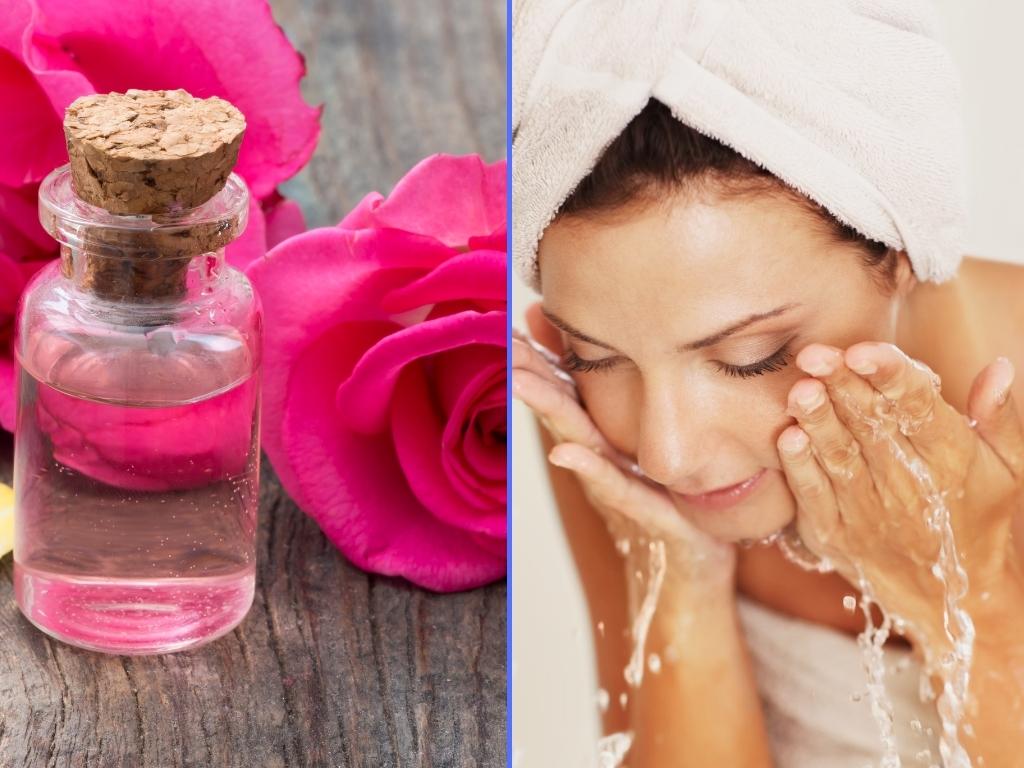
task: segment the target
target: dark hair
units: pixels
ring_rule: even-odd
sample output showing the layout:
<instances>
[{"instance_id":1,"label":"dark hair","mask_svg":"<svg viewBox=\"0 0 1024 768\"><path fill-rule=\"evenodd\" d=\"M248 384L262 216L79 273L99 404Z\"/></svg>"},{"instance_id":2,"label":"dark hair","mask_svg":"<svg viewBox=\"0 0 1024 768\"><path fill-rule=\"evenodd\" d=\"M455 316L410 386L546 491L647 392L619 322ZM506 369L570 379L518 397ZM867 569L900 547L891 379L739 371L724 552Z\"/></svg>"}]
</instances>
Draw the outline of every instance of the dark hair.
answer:
<instances>
[{"instance_id":1,"label":"dark hair","mask_svg":"<svg viewBox=\"0 0 1024 768\"><path fill-rule=\"evenodd\" d=\"M771 173L715 139L706 136L677 119L665 105L652 99L607 148L590 174L582 180L559 210L557 217L578 217L597 212L606 212L680 188L713 185L717 193L735 196L768 192L785 195L802 205L839 242L857 245L863 262L886 290L894 288L897 254L884 244L867 238L837 219L823 207L787 185Z\"/></svg>"}]
</instances>

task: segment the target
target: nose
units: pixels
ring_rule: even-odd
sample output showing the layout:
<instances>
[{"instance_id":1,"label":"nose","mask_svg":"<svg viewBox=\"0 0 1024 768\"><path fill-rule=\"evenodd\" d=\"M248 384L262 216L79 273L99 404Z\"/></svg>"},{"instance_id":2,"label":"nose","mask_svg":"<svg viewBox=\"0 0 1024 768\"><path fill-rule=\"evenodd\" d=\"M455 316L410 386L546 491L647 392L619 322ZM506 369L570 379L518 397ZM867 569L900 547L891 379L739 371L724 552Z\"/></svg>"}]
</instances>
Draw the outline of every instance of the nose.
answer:
<instances>
[{"instance_id":1,"label":"nose","mask_svg":"<svg viewBox=\"0 0 1024 768\"><path fill-rule=\"evenodd\" d=\"M688 398L677 381L645 382L643 401L641 405L639 431L637 446L637 462L646 476L660 484L684 490L701 488L701 483L696 479L701 475L704 464L711 453L710 435L699 405Z\"/></svg>"}]
</instances>

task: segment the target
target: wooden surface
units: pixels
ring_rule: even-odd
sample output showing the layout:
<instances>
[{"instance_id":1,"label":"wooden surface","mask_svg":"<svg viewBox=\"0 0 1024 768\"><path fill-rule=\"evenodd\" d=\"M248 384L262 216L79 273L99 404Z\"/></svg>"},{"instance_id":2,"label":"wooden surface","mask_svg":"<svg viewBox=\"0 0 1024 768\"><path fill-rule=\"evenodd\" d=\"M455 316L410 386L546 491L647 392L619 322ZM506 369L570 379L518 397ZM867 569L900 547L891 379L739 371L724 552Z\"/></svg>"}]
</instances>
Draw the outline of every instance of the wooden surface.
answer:
<instances>
[{"instance_id":1,"label":"wooden surface","mask_svg":"<svg viewBox=\"0 0 1024 768\"><path fill-rule=\"evenodd\" d=\"M284 494L265 461L261 496L257 593L250 614L235 632L196 651L152 657L114 657L82 651L49 639L21 617L12 597L12 557L0 559L0 768L227 766L269 767L505 766L505 673L506 601L504 584L449 597L430 594L393 579L368 576L350 566ZM497 0L318 0L277 0L274 14L308 62L306 94L311 103L325 103L322 140L310 167L284 187L287 195L301 202L311 227L335 223L369 190L387 191L419 158L434 152L479 152L492 161L505 154L505 4ZM0 479L10 482L11 440L0 433Z\"/></svg>"}]
</instances>

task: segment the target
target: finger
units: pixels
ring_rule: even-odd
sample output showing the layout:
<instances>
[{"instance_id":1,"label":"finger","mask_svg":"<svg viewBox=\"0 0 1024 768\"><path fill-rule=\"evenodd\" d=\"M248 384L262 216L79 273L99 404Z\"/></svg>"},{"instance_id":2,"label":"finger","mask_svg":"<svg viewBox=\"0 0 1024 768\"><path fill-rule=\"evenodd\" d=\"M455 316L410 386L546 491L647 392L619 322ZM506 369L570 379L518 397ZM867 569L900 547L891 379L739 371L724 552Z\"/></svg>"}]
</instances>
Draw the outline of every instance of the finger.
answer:
<instances>
[{"instance_id":1,"label":"finger","mask_svg":"<svg viewBox=\"0 0 1024 768\"><path fill-rule=\"evenodd\" d=\"M551 381L529 370L517 368L512 373L512 395L532 409L556 440L580 443L602 453L610 453L611 449L604 437L576 399Z\"/></svg>"},{"instance_id":2,"label":"finger","mask_svg":"<svg viewBox=\"0 0 1024 768\"><path fill-rule=\"evenodd\" d=\"M844 424L839 421L823 384L813 379L802 379L793 386L789 395L789 411L798 421L799 425L808 436L822 468L827 472L832 485L837 494L849 495L850 499L859 498L860 494L869 493L873 487L873 482L858 442Z\"/></svg>"},{"instance_id":3,"label":"finger","mask_svg":"<svg viewBox=\"0 0 1024 768\"><path fill-rule=\"evenodd\" d=\"M1024 478L1024 434L1011 388L1015 377L1015 368L1006 357L1000 357L984 369L974 380L968 398L968 416L976 421L976 431L994 452L1015 480L1019 482Z\"/></svg>"},{"instance_id":4,"label":"finger","mask_svg":"<svg viewBox=\"0 0 1024 768\"><path fill-rule=\"evenodd\" d=\"M821 551L821 543L827 543L839 529L840 523L838 504L829 478L819 464L812 451L809 435L797 426L790 426L782 432L777 441L782 467L789 486L804 519L800 526L802 535L806 532L814 550Z\"/></svg>"},{"instance_id":5,"label":"finger","mask_svg":"<svg viewBox=\"0 0 1024 768\"><path fill-rule=\"evenodd\" d=\"M826 345L812 344L804 348L796 358L797 366L824 383L838 418L856 437L870 459L889 458L889 450L886 444L888 436L899 433L894 419L884 418L888 407L884 396L859 375L850 370L845 363L842 351Z\"/></svg>"},{"instance_id":6,"label":"finger","mask_svg":"<svg viewBox=\"0 0 1024 768\"><path fill-rule=\"evenodd\" d=\"M569 391L575 392L575 383L572 377L561 365L558 357L538 343L527 337L520 338L514 337L512 341L512 367L524 368L552 381L560 386L567 387Z\"/></svg>"},{"instance_id":7,"label":"finger","mask_svg":"<svg viewBox=\"0 0 1024 768\"><path fill-rule=\"evenodd\" d=\"M563 442L553 448L548 455L552 464L570 470L578 476L591 499L599 505L614 510L647 530L676 531L682 530L686 526L659 490L626 475L610 460L577 443Z\"/></svg>"},{"instance_id":8,"label":"finger","mask_svg":"<svg viewBox=\"0 0 1024 768\"><path fill-rule=\"evenodd\" d=\"M894 345L880 342L864 342L850 347L845 354L845 361L848 367L859 374L893 404L893 414L900 431L923 459L929 463L949 461L950 445L963 445L967 437L963 417L943 399L940 393L941 383L938 376L923 364L909 357Z\"/></svg>"}]
</instances>

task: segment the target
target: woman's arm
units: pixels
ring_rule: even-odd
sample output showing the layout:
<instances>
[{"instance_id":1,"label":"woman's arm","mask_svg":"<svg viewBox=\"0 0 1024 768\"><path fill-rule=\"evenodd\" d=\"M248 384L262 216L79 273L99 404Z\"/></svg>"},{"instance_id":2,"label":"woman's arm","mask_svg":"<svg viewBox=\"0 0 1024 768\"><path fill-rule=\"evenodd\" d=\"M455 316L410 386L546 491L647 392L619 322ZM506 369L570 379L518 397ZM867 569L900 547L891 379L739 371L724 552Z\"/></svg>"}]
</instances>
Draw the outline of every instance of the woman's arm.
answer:
<instances>
[{"instance_id":1,"label":"woman's arm","mask_svg":"<svg viewBox=\"0 0 1024 768\"><path fill-rule=\"evenodd\" d=\"M969 610L974 622L975 636L965 716L960 727L961 740L974 765L995 766L1019 766L1024 748L1024 575L1014 549L1006 562L1004 578L983 595L974 595ZM948 650L948 639L937 634L925 644L942 652ZM941 691L942 677L937 675L933 680L933 689Z\"/></svg>"},{"instance_id":2,"label":"woman's arm","mask_svg":"<svg viewBox=\"0 0 1024 768\"><path fill-rule=\"evenodd\" d=\"M730 766L747 767L773 765L761 705L755 684L753 670L737 615L734 585L724 583L719 590L707 589L696 591L667 579L651 630L649 647L660 654L663 666L658 674L647 673L640 691L636 691L632 725L635 736L634 751L629 765L638 768L662 768L669 765L704 767Z\"/></svg>"}]
</instances>

